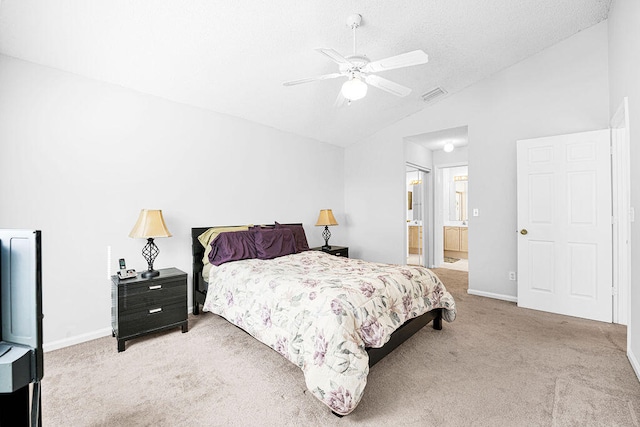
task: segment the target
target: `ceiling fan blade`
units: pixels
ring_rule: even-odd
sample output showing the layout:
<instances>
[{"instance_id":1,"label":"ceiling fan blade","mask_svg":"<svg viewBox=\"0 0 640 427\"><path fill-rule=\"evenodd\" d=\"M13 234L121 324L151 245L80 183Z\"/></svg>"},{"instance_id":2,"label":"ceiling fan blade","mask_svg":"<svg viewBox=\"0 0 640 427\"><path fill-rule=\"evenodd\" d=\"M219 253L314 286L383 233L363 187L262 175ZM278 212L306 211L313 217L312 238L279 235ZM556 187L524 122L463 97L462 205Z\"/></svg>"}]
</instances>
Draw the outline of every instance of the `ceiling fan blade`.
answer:
<instances>
[{"instance_id":1,"label":"ceiling fan blade","mask_svg":"<svg viewBox=\"0 0 640 427\"><path fill-rule=\"evenodd\" d=\"M428 61L428 56L423 50L416 50L402 54L371 62L364 66L362 70L364 72L377 72L422 64L427 63Z\"/></svg>"},{"instance_id":2,"label":"ceiling fan blade","mask_svg":"<svg viewBox=\"0 0 640 427\"><path fill-rule=\"evenodd\" d=\"M333 49L327 48L316 48L315 50L318 52L323 54L329 58L333 61L340 65L353 65L351 62L339 53Z\"/></svg>"},{"instance_id":3,"label":"ceiling fan blade","mask_svg":"<svg viewBox=\"0 0 640 427\"><path fill-rule=\"evenodd\" d=\"M336 108L340 108L346 105L347 103L347 99L343 96L341 92L339 92L337 97L334 103L333 107Z\"/></svg>"},{"instance_id":4,"label":"ceiling fan blade","mask_svg":"<svg viewBox=\"0 0 640 427\"><path fill-rule=\"evenodd\" d=\"M312 77L289 81L283 83L284 86L289 86L306 83L310 82L323 80L337 78L343 76L343 74L341 73L330 73L332 74L327 74L319 76Z\"/></svg>"},{"instance_id":5,"label":"ceiling fan blade","mask_svg":"<svg viewBox=\"0 0 640 427\"><path fill-rule=\"evenodd\" d=\"M376 75L367 75L365 78L366 83L370 84L370 85L395 95L401 97L407 96L411 91L411 89Z\"/></svg>"}]
</instances>

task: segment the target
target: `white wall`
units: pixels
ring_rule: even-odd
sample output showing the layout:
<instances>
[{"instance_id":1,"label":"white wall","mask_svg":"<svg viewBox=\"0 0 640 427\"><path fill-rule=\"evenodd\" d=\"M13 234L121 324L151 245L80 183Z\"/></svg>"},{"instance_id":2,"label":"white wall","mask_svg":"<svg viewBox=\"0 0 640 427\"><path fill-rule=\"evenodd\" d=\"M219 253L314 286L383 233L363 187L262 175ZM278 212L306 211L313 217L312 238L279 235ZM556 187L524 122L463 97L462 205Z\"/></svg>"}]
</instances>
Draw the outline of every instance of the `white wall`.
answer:
<instances>
[{"instance_id":1,"label":"white wall","mask_svg":"<svg viewBox=\"0 0 640 427\"><path fill-rule=\"evenodd\" d=\"M269 222L304 222L310 245L322 244L321 231L314 226L320 208L332 208L341 226L332 228L332 242L347 245L343 185L344 149L300 137L239 119L190 107L0 55L0 228L41 228L43 237L44 348L55 348L109 333L111 303L109 274L116 272L118 258L125 257L129 267L144 270L146 264L140 253L145 241L130 239L128 235L142 208L162 209L172 238L156 240L160 251L155 268L175 266L187 272L191 271L190 227ZM108 271L106 255L108 244L112 249L113 259Z\"/></svg>"},{"instance_id":2,"label":"white wall","mask_svg":"<svg viewBox=\"0 0 640 427\"><path fill-rule=\"evenodd\" d=\"M404 184L405 164L401 138L396 149L383 141L373 141L365 146L359 143L360 150L353 149L345 150L345 211L347 215L346 221L349 229L350 257L366 259L372 261L382 261L403 263L405 246L405 224L402 219L405 214L404 206L405 202ZM390 246L398 250L390 252Z\"/></svg>"},{"instance_id":3,"label":"white wall","mask_svg":"<svg viewBox=\"0 0 640 427\"><path fill-rule=\"evenodd\" d=\"M478 208L481 216L470 218L469 229L470 268L469 275L470 292L513 300L516 294L516 284L508 280L508 270L516 271L516 188L515 141L520 139L606 128L608 124L607 22L603 22L582 32L493 76L439 102L346 149L345 153L346 209L354 220L349 231L351 246L362 258L390 262L401 262L403 229L399 226L405 214L400 210L404 172L402 149L402 137L468 125L469 193L469 209ZM377 201L375 210L368 209L370 201Z\"/></svg>"},{"instance_id":4,"label":"white wall","mask_svg":"<svg viewBox=\"0 0 640 427\"><path fill-rule=\"evenodd\" d=\"M629 0L614 0L609 15L609 62L610 84L610 111L613 116L625 96L629 98L629 105L631 164L631 204L639 213L640 205L640 170L638 166L640 162L640 114L640 2ZM631 302L630 319L628 327L628 355L637 375L640 377L640 309L640 239L640 229L636 214L636 222L631 225Z\"/></svg>"}]
</instances>

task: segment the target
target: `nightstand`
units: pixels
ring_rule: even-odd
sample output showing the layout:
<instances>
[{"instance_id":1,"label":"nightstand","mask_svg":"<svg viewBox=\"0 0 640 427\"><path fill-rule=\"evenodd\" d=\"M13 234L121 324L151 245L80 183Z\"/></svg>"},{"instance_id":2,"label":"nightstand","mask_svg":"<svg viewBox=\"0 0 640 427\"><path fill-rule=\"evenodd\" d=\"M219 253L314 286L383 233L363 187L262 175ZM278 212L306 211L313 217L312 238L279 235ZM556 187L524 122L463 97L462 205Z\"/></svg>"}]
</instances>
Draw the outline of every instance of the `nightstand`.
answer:
<instances>
[{"instance_id":1,"label":"nightstand","mask_svg":"<svg viewBox=\"0 0 640 427\"><path fill-rule=\"evenodd\" d=\"M349 251L348 247L331 245L331 249L322 249L322 247L318 247L310 248L310 250L322 251L336 256L349 258Z\"/></svg>"},{"instance_id":2,"label":"nightstand","mask_svg":"<svg viewBox=\"0 0 640 427\"><path fill-rule=\"evenodd\" d=\"M140 272L135 278L120 280L117 275L112 276L112 335L117 338L118 353L125 350L125 341L165 329L181 326L183 334L188 331L187 312L187 273L175 268L159 269L160 275L152 278L142 278Z\"/></svg>"}]
</instances>

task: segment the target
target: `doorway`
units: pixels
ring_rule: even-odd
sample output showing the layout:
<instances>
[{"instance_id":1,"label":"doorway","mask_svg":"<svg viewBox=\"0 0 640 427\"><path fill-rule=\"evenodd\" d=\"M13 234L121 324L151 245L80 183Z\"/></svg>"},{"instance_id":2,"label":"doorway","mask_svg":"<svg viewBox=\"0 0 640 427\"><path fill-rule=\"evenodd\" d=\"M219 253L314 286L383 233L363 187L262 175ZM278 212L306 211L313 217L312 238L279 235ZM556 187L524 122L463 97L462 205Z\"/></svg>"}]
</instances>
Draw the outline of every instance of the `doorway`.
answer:
<instances>
[{"instance_id":1,"label":"doorway","mask_svg":"<svg viewBox=\"0 0 640 427\"><path fill-rule=\"evenodd\" d=\"M436 198L437 219L436 230L436 243L435 247L436 253L435 262L438 267L464 271L468 271L468 231L469 217L468 198L469 194L468 165L464 162L459 164L442 166L437 169Z\"/></svg>"},{"instance_id":2,"label":"doorway","mask_svg":"<svg viewBox=\"0 0 640 427\"><path fill-rule=\"evenodd\" d=\"M425 186L423 211L425 216L423 220L423 248L425 248L423 259L423 265L432 268L442 267L443 262L443 228L444 224L442 210L442 168L468 165L468 126L444 129L405 137L405 165L411 167L412 171L421 170L425 172L426 186ZM409 228L411 224L407 223L406 239L405 244L408 258ZM407 205L407 221L413 221L413 213L409 214ZM408 199L408 192L412 190L407 187L405 191Z\"/></svg>"},{"instance_id":3,"label":"doorway","mask_svg":"<svg viewBox=\"0 0 640 427\"><path fill-rule=\"evenodd\" d=\"M428 171L421 169L414 165L406 164L406 240L407 244L406 253L406 265L412 265L427 266L428 258L428 210L429 205L428 200Z\"/></svg>"}]
</instances>

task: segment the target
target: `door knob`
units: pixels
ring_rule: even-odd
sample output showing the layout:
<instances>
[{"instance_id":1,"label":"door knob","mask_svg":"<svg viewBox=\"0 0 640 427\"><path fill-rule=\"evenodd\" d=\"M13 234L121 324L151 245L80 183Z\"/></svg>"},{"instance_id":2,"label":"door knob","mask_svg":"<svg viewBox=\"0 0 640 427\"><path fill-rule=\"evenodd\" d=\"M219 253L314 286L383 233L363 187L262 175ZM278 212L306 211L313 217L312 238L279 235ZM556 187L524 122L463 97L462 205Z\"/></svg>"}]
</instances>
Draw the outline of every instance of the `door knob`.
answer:
<instances>
[{"instance_id":1,"label":"door knob","mask_svg":"<svg viewBox=\"0 0 640 427\"><path fill-rule=\"evenodd\" d=\"M520 232L520 234L524 235L528 234L528 231L526 229L522 229Z\"/></svg>"}]
</instances>

